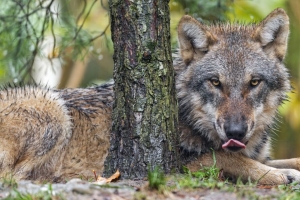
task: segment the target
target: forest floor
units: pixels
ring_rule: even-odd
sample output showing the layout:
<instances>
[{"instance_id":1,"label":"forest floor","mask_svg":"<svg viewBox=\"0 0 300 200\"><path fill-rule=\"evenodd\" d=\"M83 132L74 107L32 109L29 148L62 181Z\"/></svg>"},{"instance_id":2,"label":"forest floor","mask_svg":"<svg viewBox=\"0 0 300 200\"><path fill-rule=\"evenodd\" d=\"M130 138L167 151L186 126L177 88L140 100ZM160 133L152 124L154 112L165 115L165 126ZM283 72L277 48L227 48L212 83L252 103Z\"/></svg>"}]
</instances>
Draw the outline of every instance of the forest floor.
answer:
<instances>
[{"instance_id":1,"label":"forest floor","mask_svg":"<svg viewBox=\"0 0 300 200\"><path fill-rule=\"evenodd\" d=\"M100 200L121 200L125 199L148 200L158 200L162 199L175 200L217 200L222 199L226 200L245 199L300 199L300 184L294 183L287 185L274 186L262 185L258 185L254 183L243 183L239 181L232 183L219 177L221 173L216 169L210 168L194 173L187 172L183 174L165 175L158 170L155 170L148 174L148 177L143 180L119 180L107 184L103 184L99 182L85 181L78 179L73 179L65 183L49 184L35 184L29 181L21 181L17 183L12 179L2 179L0 183L0 199L39 200L46 200L77 199L83 200L87 199Z\"/></svg>"}]
</instances>

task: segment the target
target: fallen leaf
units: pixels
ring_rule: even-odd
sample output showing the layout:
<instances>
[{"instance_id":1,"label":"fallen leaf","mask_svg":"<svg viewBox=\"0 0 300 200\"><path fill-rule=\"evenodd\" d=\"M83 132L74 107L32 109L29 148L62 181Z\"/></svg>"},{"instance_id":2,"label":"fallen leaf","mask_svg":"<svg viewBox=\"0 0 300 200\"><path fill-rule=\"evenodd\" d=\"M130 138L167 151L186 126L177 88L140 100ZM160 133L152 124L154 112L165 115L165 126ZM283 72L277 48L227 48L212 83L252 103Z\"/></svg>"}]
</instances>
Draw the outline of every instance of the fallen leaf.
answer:
<instances>
[{"instance_id":1,"label":"fallen leaf","mask_svg":"<svg viewBox=\"0 0 300 200\"><path fill-rule=\"evenodd\" d=\"M276 185L257 185L256 187L260 189L271 189L276 187Z\"/></svg>"},{"instance_id":2,"label":"fallen leaf","mask_svg":"<svg viewBox=\"0 0 300 200\"><path fill-rule=\"evenodd\" d=\"M107 183L111 182L119 178L121 174L120 173L118 169L112 176L107 179Z\"/></svg>"},{"instance_id":3,"label":"fallen leaf","mask_svg":"<svg viewBox=\"0 0 300 200\"><path fill-rule=\"evenodd\" d=\"M119 178L121 174L120 173L118 169L113 175L108 178L106 178L99 176L98 177L95 183L97 184L101 184L100 185L112 182Z\"/></svg>"}]
</instances>

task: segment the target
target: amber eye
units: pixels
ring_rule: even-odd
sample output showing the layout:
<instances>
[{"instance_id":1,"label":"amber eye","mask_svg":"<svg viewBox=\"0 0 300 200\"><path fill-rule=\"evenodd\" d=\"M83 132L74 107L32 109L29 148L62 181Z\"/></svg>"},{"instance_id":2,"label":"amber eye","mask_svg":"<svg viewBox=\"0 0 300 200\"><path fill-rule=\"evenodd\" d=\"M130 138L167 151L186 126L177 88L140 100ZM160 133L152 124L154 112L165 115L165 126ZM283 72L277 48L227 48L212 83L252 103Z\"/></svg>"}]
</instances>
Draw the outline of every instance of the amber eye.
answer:
<instances>
[{"instance_id":1,"label":"amber eye","mask_svg":"<svg viewBox=\"0 0 300 200\"><path fill-rule=\"evenodd\" d=\"M212 80L211 78L211 83L215 86L220 86L220 81L218 79L214 78Z\"/></svg>"},{"instance_id":2,"label":"amber eye","mask_svg":"<svg viewBox=\"0 0 300 200\"><path fill-rule=\"evenodd\" d=\"M255 86L257 86L260 82L260 80L258 79L253 79L250 81L250 85L254 87Z\"/></svg>"}]
</instances>

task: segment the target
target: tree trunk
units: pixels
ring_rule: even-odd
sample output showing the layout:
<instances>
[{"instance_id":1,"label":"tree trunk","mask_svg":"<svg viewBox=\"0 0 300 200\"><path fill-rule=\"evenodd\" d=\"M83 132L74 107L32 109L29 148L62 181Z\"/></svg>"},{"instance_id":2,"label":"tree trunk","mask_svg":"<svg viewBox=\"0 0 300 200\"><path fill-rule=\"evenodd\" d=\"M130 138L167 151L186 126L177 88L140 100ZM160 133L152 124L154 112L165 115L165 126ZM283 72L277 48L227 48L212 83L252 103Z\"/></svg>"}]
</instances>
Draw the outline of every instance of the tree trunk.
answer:
<instances>
[{"instance_id":1,"label":"tree trunk","mask_svg":"<svg viewBox=\"0 0 300 200\"><path fill-rule=\"evenodd\" d=\"M110 143L110 149L105 164L105 175L109 175L119 169L123 178L140 178L145 177L149 169L159 165L166 173L173 169L178 169L178 142L177 125L178 111L175 90L174 69L173 71L170 42L170 24L168 0L109 0L111 23L112 38L114 45L114 61L115 99L113 113L113 122L112 133Z\"/></svg>"}]
</instances>

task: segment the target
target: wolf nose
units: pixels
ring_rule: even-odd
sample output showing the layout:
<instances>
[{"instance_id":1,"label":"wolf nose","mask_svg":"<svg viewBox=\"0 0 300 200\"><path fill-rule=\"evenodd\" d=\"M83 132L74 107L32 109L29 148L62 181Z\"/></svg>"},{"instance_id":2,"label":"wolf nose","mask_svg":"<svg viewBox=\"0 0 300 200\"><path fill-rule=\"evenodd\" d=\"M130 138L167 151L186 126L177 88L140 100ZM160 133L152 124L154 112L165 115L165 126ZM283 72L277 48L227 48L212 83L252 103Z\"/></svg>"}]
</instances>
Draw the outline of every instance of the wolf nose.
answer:
<instances>
[{"instance_id":1,"label":"wolf nose","mask_svg":"<svg viewBox=\"0 0 300 200\"><path fill-rule=\"evenodd\" d=\"M247 125L241 122L235 123L232 122L228 122L224 124L224 130L229 140L230 139L241 140L245 137L247 130Z\"/></svg>"}]
</instances>

